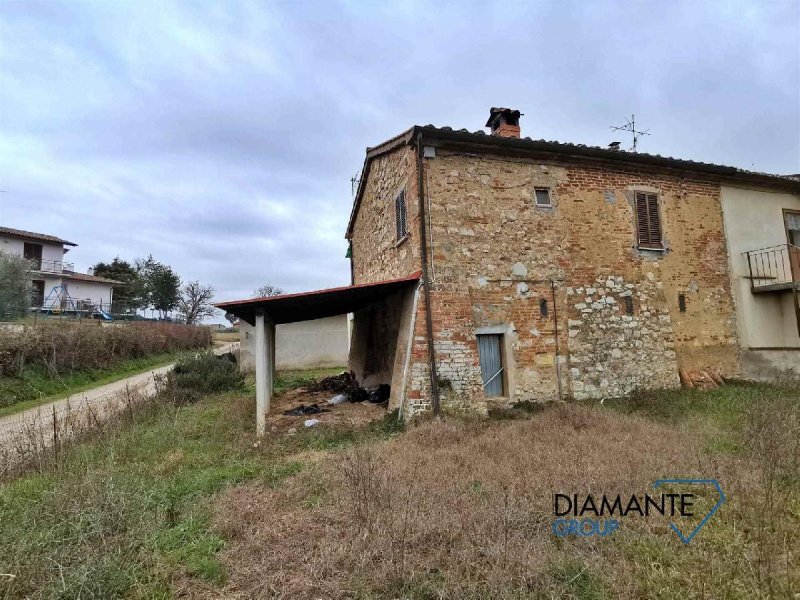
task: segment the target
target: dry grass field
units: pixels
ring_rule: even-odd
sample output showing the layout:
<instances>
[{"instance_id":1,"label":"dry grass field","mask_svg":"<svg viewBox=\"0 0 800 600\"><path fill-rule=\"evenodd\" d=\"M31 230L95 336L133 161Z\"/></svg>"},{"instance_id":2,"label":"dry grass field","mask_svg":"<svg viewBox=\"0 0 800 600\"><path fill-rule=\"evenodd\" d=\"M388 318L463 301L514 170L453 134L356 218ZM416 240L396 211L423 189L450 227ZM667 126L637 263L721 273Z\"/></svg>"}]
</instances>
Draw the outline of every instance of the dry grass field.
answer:
<instances>
[{"instance_id":1,"label":"dry grass field","mask_svg":"<svg viewBox=\"0 0 800 600\"><path fill-rule=\"evenodd\" d=\"M0 574L0 597L7 598L704 598L796 598L800 590L800 474L800 392L796 387L735 384L712 391L682 391L645 395L601 405L527 405L493 412L490 420L448 416L440 421L422 420L403 428L392 415L365 425L345 426L334 421L311 428L282 429L260 442L253 437L253 388L209 396L185 407L164 406L103 437L75 446L57 465L0 486ZM692 542L684 545L670 529L666 518L626 518L610 537L558 538L551 532L553 493L645 493L660 478L716 478L728 499ZM278 382L286 394L306 379L294 373ZM704 510L717 499L700 491L696 505Z\"/></svg>"},{"instance_id":2,"label":"dry grass field","mask_svg":"<svg viewBox=\"0 0 800 600\"><path fill-rule=\"evenodd\" d=\"M768 420L767 430L752 431L758 438L737 439L735 432L719 430L715 423L689 420L681 427L596 406L555 405L527 418L490 423L455 420L422 423L397 438L306 461L304 470L275 490L254 482L230 489L215 501L215 527L228 542L220 555L228 573L227 593L239 597L334 598L364 597L397 598L717 598L792 597L800 588L798 496L797 492L797 398L788 402L781 400L759 402L754 422L743 414L747 429ZM556 538L551 531L554 491L641 493L662 477L718 478L730 501L691 544L683 545L667 526L668 519L627 520L613 538ZM708 448L730 434L742 451L718 453Z\"/></svg>"}]
</instances>

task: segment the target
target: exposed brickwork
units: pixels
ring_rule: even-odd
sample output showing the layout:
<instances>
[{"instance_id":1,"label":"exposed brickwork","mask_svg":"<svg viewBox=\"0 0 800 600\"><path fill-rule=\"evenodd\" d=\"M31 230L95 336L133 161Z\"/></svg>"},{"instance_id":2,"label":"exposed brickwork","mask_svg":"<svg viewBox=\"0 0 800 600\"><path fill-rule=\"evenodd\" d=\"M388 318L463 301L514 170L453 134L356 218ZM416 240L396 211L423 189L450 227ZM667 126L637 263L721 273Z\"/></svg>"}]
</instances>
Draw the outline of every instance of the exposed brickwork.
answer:
<instances>
[{"instance_id":1,"label":"exposed brickwork","mask_svg":"<svg viewBox=\"0 0 800 600\"><path fill-rule=\"evenodd\" d=\"M677 387L679 367L704 368L728 375L738 374L737 345L718 186L647 171L440 152L424 163L431 226L429 249L435 349L444 407L485 409L476 336L481 328L505 326L506 396L497 401L543 400L561 397L596 398L623 395L639 387ZM374 167L366 191L374 190L356 219L353 240L357 282L403 275L419 267L417 238L404 256L394 249L394 215L391 193L405 176L412 236L418 236L414 153L396 150L379 169ZM424 299L418 305L406 404L407 411L426 407L430 399ZM641 251L636 247L633 199L635 190L658 193L666 251ZM552 207L536 207L533 187L550 187ZM686 313L678 311L678 293L687 297ZM624 297L633 299L633 315L626 315Z\"/></svg>"}]
</instances>

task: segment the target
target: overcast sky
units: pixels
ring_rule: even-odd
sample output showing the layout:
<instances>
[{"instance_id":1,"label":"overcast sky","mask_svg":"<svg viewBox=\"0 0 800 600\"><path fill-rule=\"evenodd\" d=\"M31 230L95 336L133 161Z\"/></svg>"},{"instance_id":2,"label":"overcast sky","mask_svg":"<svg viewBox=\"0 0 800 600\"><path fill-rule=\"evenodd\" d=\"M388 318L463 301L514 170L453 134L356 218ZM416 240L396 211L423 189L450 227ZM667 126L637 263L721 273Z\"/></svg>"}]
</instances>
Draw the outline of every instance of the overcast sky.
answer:
<instances>
[{"instance_id":1,"label":"overcast sky","mask_svg":"<svg viewBox=\"0 0 800 600\"><path fill-rule=\"evenodd\" d=\"M68 254L80 270L118 256L130 260L150 254L175 268L184 279L214 284L218 300L250 296L253 289L268 282L293 292L350 283L344 235L351 204L351 177L361 168L365 150L417 123L480 130L493 104L521 109L523 136L598 145L627 139L608 130L631 114L653 134L641 141L641 151L784 174L800 172L800 1L644 2L550 1L489 4L433 2L158 2L130 1L12 2L0 1L0 191L0 224L60 236L80 244Z\"/></svg>"}]
</instances>

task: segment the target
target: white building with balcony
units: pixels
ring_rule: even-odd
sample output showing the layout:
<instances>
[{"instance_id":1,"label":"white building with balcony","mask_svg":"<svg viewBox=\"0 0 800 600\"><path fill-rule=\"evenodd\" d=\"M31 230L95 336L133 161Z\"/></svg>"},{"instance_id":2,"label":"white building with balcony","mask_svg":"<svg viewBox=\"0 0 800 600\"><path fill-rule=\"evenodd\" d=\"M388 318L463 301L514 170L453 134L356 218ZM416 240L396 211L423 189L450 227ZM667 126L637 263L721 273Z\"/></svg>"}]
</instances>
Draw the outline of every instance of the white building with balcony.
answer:
<instances>
[{"instance_id":1,"label":"white building with balcony","mask_svg":"<svg viewBox=\"0 0 800 600\"><path fill-rule=\"evenodd\" d=\"M78 244L54 236L4 227L0 227L0 251L24 257L32 262L34 266L32 273L32 306L47 312L79 312L91 315L97 311L109 312L113 298L113 287L120 282L95 276L91 273L80 273L75 270L74 263L65 261L65 256L69 250Z\"/></svg>"},{"instance_id":2,"label":"white building with balcony","mask_svg":"<svg viewBox=\"0 0 800 600\"><path fill-rule=\"evenodd\" d=\"M783 376L800 377L800 195L782 190L723 186L721 194L724 223L729 255L733 294L736 305L742 374L749 379L774 379Z\"/></svg>"}]
</instances>

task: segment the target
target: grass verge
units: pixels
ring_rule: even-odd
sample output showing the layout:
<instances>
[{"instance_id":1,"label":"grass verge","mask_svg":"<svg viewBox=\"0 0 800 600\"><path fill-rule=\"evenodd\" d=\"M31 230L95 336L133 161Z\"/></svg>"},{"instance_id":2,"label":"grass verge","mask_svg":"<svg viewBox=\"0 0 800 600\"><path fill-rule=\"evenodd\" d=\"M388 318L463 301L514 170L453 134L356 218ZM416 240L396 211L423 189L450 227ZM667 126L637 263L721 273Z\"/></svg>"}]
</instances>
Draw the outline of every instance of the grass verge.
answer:
<instances>
[{"instance_id":1,"label":"grass verge","mask_svg":"<svg viewBox=\"0 0 800 600\"><path fill-rule=\"evenodd\" d=\"M800 391L791 387L734 385L714 391L639 395L630 401L587 405L520 406L494 420L450 418L418 422L402 433L394 414L362 428L299 428L298 433L255 440L252 380L244 391L212 395L186 406L157 405L134 424L73 448L54 471L24 477L0 487L0 574L1 597L164 598L174 597L399 598L792 598L800 591L800 470ZM628 519L611 538L556 538L551 532L553 493L641 493L664 477L714 477L722 483L729 500L690 545L682 544L664 519ZM278 373L284 389L318 375Z\"/></svg>"},{"instance_id":2,"label":"grass verge","mask_svg":"<svg viewBox=\"0 0 800 600\"><path fill-rule=\"evenodd\" d=\"M178 407L170 403L156 404L136 416L136 422L110 430L103 437L74 445L50 471L23 476L0 486L0 598L169 598L189 580L205 586L223 586L227 580L227 568L218 557L227 542L213 526L211 498L224 489L250 481L274 490L308 466L303 456L385 437L396 430L396 418L386 427L379 423L356 431L350 429L304 430L291 437L271 438L255 443L252 380L244 390L206 396L196 403Z\"/></svg>"},{"instance_id":3,"label":"grass verge","mask_svg":"<svg viewBox=\"0 0 800 600\"><path fill-rule=\"evenodd\" d=\"M146 371L170 364L179 358L185 351L158 354L148 357L124 360L111 369L96 369L79 371L53 378L40 367L27 367L18 377L0 377L0 396L6 404L0 407L0 418L61 399L70 395L114 382Z\"/></svg>"}]
</instances>

